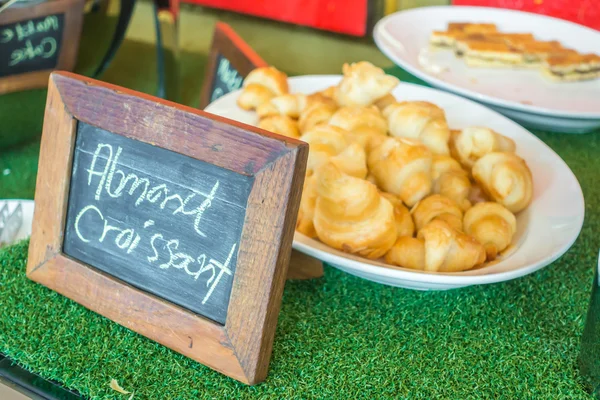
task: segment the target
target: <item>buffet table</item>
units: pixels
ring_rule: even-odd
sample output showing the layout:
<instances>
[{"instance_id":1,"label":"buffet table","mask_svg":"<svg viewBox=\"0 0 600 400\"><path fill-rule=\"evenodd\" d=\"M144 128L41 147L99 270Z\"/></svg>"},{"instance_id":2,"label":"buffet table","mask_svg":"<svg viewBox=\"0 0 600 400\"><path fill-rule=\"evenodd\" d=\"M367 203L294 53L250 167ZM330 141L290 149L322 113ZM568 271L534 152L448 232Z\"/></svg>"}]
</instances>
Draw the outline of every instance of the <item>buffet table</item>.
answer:
<instances>
[{"instance_id":1,"label":"buffet table","mask_svg":"<svg viewBox=\"0 0 600 400\"><path fill-rule=\"evenodd\" d=\"M559 260L532 275L509 282L442 292L420 292L374 284L326 266L324 278L308 281L288 281L285 288L269 374L265 382L255 387L245 386L120 326L25 278L28 241L0 250L0 351L30 370L91 398L130 398L110 388L111 378L140 399L240 398L266 397L277 398L495 398L500 393L506 398L587 398L576 365L600 239L600 185L596 182L600 164L600 134L570 135L535 131L537 135L564 159L580 181L587 205L583 230L572 248ZM3 198L33 198L39 148L38 137L31 142L2 152L0 159L0 192ZM117 84L152 93L152 78L145 80L138 72L130 83L125 77ZM14 114L14 109L0 106L0 121L21 121L31 118L31 111L24 107L21 115ZM404 81L423 83L398 68L387 70ZM20 137L31 135L31 131L20 131L25 124L10 125L11 134ZM38 104L44 94L40 91L29 95Z\"/></svg>"}]
</instances>

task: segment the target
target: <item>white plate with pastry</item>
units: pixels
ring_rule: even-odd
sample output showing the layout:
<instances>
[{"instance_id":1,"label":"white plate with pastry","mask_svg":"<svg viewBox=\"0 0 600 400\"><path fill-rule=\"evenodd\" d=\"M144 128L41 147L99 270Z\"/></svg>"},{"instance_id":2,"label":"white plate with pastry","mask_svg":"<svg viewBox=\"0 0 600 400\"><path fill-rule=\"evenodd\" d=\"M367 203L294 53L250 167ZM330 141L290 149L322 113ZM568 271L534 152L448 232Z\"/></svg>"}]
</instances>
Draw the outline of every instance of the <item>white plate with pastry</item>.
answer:
<instances>
[{"instance_id":1,"label":"white plate with pastry","mask_svg":"<svg viewBox=\"0 0 600 400\"><path fill-rule=\"evenodd\" d=\"M411 9L390 15L377 22L373 35L379 49L398 65L433 86L462 95L483 103L527 126L556 132L583 133L600 128L600 55L600 32L566 21L541 15L511 10L481 7L442 6Z\"/></svg>"},{"instance_id":2,"label":"white plate with pastry","mask_svg":"<svg viewBox=\"0 0 600 400\"><path fill-rule=\"evenodd\" d=\"M578 181L564 161L538 138L516 123L477 103L448 93L379 76L357 86L350 82L340 84L342 76L309 76L263 79L247 77L243 90L230 93L209 105L206 111L307 141L310 145L307 175L293 248L351 274L383 284L421 290L438 290L506 281L529 274L551 263L567 251L578 236L584 219L584 200ZM343 70L348 75L367 76L351 65ZM377 98L376 105L343 107L339 104L372 103ZM338 84L346 94L339 96L333 86ZM241 109L238 102L248 108L258 107L258 111ZM365 87L370 88L367 97L363 96Z\"/></svg>"}]
</instances>

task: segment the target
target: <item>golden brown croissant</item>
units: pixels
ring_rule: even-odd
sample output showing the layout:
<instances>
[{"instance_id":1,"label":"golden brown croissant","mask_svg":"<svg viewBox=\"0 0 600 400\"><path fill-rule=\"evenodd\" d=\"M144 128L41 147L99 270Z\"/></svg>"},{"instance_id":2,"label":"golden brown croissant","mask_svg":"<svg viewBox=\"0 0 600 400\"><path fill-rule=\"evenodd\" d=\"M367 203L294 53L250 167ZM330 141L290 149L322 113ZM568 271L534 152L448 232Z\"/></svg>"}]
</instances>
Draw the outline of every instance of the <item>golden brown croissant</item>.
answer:
<instances>
[{"instance_id":1,"label":"golden brown croissant","mask_svg":"<svg viewBox=\"0 0 600 400\"><path fill-rule=\"evenodd\" d=\"M461 166L459 162L449 156L441 155L436 155L433 159L432 169L433 187L433 193L438 193L451 199L464 211L471 207L471 202L468 200L471 188L471 183L467 172Z\"/></svg>"},{"instance_id":2,"label":"golden brown croissant","mask_svg":"<svg viewBox=\"0 0 600 400\"><path fill-rule=\"evenodd\" d=\"M352 107L342 107L335 112L329 121L330 125L341 127L346 130L351 137L351 141L357 142L368 149L368 141L374 136L381 136L385 137L387 133L387 123L379 111L375 106L363 107L354 106Z\"/></svg>"},{"instance_id":3,"label":"golden brown croissant","mask_svg":"<svg viewBox=\"0 0 600 400\"><path fill-rule=\"evenodd\" d=\"M317 93L329 98L334 99L335 96L336 86L331 86Z\"/></svg>"},{"instance_id":4,"label":"golden brown croissant","mask_svg":"<svg viewBox=\"0 0 600 400\"><path fill-rule=\"evenodd\" d=\"M503 205L511 212L516 213L524 209L530 204L533 194L533 182L531 172L524 160L513 153L499 152L495 152L487 154L479 159L474 165L472 169L472 173L473 177L483 190L490 198Z\"/></svg>"},{"instance_id":5,"label":"golden brown croissant","mask_svg":"<svg viewBox=\"0 0 600 400\"><path fill-rule=\"evenodd\" d=\"M386 262L408 268L433 272L456 272L470 269L484 262L486 255L483 246L475 239L453 228L443 220L434 220L418 232L417 239L406 237L399 238L392 248L386 255Z\"/></svg>"},{"instance_id":6,"label":"golden brown croissant","mask_svg":"<svg viewBox=\"0 0 600 400\"><path fill-rule=\"evenodd\" d=\"M396 98L390 93L388 93L388 94L375 101L374 104L380 111L382 111L388 106L392 104L397 102Z\"/></svg>"},{"instance_id":7,"label":"golden brown croissant","mask_svg":"<svg viewBox=\"0 0 600 400\"><path fill-rule=\"evenodd\" d=\"M450 133L443 110L432 103L421 101L410 101L406 102L393 103L384 109L383 114L387 119L388 123L388 128L392 136L405 138L418 139L430 149L434 154L450 155L448 144L450 137Z\"/></svg>"},{"instance_id":8,"label":"golden brown croissant","mask_svg":"<svg viewBox=\"0 0 600 400\"><path fill-rule=\"evenodd\" d=\"M314 127L321 124L326 124L334 114L337 109L337 106L331 102L327 102L313 101L306 105L300 114L299 123L300 132L305 132Z\"/></svg>"},{"instance_id":9,"label":"golden brown croissant","mask_svg":"<svg viewBox=\"0 0 600 400\"><path fill-rule=\"evenodd\" d=\"M243 87L246 87L251 84L255 83L266 87L275 95L282 95L288 93L289 89L286 74L276 69L275 67L270 66L266 67L257 68L250 72L244 80Z\"/></svg>"},{"instance_id":10,"label":"golden brown croissant","mask_svg":"<svg viewBox=\"0 0 600 400\"><path fill-rule=\"evenodd\" d=\"M406 205L410 207L429 194L432 187L431 167L432 163L432 154L425 146L417 141L409 139L386 138L381 144L371 149L367 161L369 170L376 180L378 185L385 191L399 196Z\"/></svg>"},{"instance_id":11,"label":"golden brown croissant","mask_svg":"<svg viewBox=\"0 0 600 400\"><path fill-rule=\"evenodd\" d=\"M309 154L307 164L307 175L311 174L327 162L330 158L339 154L349 145L344 130L339 128L327 125L317 125L301 136L299 139L309 144Z\"/></svg>"},{"instance_id":12,"label":"golden brown croissant","mask_svg":"<svg viewBox=\"0 0 600 400\"><path fill-rule=\"evenodd\" d=\"M393 208L390 202L381 196L376 186L365 180L352 177L343 173L333 163L327 163L319 171L317 177L317 198L313 221L316 232L320 240L331 247L373 259L381 257L389 250L396 240L396 227Z\"/></svg>"},{"instance_id":13,"label":"golden brown croissant","mask_svg":"<svg viewBox=\"0 0 600 400\"><path fill-rule=\"evenodd\" d=\"M263 67L252 70L244 80L242 90L237 100L237 104L242 108L246 110L251 110L256 108L273 97L285 94L289 92L287 79L287 75L273 67Z\"/></svg>"},{"instance_id":14,"label":"golden brown croissant","mask_svg":"<svg viewBox=\"0 0 600 400\"><path fill-rule=\"evenodd\" d=\"M442 220L446 222L452 227L457 230L462 231L463 227L463 214L461 210L454 201L444 196L437 194L433 194L423 199L415 205L411 212L417 232L421 230L433 220Z\"/></svg>"},{"instance_id":15,"label":"golden brown croissant","mask_svg":"<svg viewBox=\"0 0 600 400\"><path fill-rule=\"evenodd\" d=\"M271 99L276 95L266 87L259 84L250 84L243 88L237 100L237 104L244 110L252 110Z\"/></svg>"},{"instance_id":16,"label":"golden brown croissant","mask_svg":"<svg viewBox=\"0 0 600 400\"><path fill-rule=\"evenodd\" d=\"M258 127L274 133L293 138L299 138L300 136L297 124L297 122L289 117L284 115L277 115L265 118L259 121Z\"/></svg>"},{"instance_id":17,"label":"golden brown croissant","mask_svg":"<svg viewBox=\"0 0 600 400\"><path fill-rule=\"evenodd\" d=\"M486 154L493 152L515 152L516 146L513 140L498 133L486 127L472 126L457 132L453 131L451 145L452 155L466 167L471 168L477 160Z\"/></svg>"},{"instance_id":18,"label":"golden brown croissant","mask_svg":"<svg viewBox=\"0 0 600 400\"><path fill-rule=\"evenodd\" d=\"M257 107L256 111L259 118L263 118L275 115L284 115L293 118L298 118L302 110L306 104L306 96L302 94L285 94L283 95L277 96L270 99Z\"/></svg>"},{"instance_id":19,"label":"golden brown croissant","mask_svg":"<svg viewBox=\"0 0 600 400\"><path fill-rule=\"evenodd\" d=\"M480 242L485 248L488 260L493 260L497 257L498 253L504 250L510 245L517 228L517 222L515 217L510 211L500 204L493 202L486 202L477 204L466 212L464 218L464 229L466 233L472 236Z\"/></svg>"},{"instance_id":20,"label":"golden brown croissant","mask_svg":"<svg viewBox=\"0 0 600 400\"><path fill-rule=\"evenodd\" d=\"M348 175L361 179L365 179L367 175L366 154L364 149L358 143L352 143L338 154L330 158L330 162L337 166L341 171Z\"/></svg>"},{"instance_id":21,"label":"golden brown croissant","mask_svg":"<svg viewBox=\"0 0 600 400\"><path fill-rule=\"evenodd\" d=\"M351 64L344 64L343 69L344 76L335 90L335 99L340 106L367 106L389 93L398 85L399 81L396 77L386 75L384 71L368 62L363 61Z\"/></svg>"},{"instance_id":22,"label":"golden brown croissant","mask_svg":"<svg viewBox=\"0 0 600 400\"><path fill-rule=\"evenodd\" d=\"M302 195L299 208L296 229L299 232L309 237L313 238L317 237L313 222L317 194L316 189L316 175L305 178Z\"/></svg>"},{"instance_id":23,"label":"golden brown croissant","mask_svg":"<svg viewBox=\"0 0 600 400\"><path fill-rule=\"evenodd\" d=\"M397 233L397 237L406 236L412 237L414 233L415 228L413 220L409 210L405 207L400 198L390 193L382 192L381 191L381 195L389 201L393 205L394 209L394 215L396 223Z\"/></svg>"}]
</instances>

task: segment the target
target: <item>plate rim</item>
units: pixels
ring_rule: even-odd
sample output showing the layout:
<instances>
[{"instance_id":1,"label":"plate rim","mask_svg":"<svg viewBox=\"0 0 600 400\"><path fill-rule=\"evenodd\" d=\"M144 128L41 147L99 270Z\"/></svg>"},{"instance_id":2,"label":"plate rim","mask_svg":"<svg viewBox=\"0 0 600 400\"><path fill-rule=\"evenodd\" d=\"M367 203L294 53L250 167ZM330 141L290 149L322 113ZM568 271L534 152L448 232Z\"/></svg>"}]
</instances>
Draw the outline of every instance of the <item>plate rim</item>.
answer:
<instances>
[{"instance_id":1,"label":"plate rim","mask_svg":"<svg viewBox=\"0 0 600 400\"><path fill-rule=\"evenodd\" d=\"M295 235L301 235L310 240L315 240L295 231L292 247L297 250L325 262L338 269L348 269L359 272L365 271L370 274L403 281L425 284L436 284L443 285L449 288L482 284L491 284L515 279L535 272L547 266L565 254L573 245L580 235L585 219L585 200L581 186L577 177L568 165L552 148L526 128L484 104L479 103L469 98L465 98L450 92L409 82L400 81L399 86L409 86L421 90L440 93L467 103L471 106L482 108L493 114L498 118L514 126L527 135L529 139L541 145L563 164L578 189L576 202L579 203L576 208L583 210L576 222L577 229L565 244L547 255L535 263L526 265L512 270L479 275L460 275L449 273L430 273L399 267L384 267L355 260L332 253L320 250L298 240ZM288 77L289 81L304 79L341 79L342 75L330 74L313 74ZM229 97L235 97L241 90L236 90L216 100L204 109L210 113L213 105L218 111L218 103ZM373 281L373 279L360 276L364 279ZM351 274L353 272L343 271Z\"/></svg>"},{"instance_id":2,"label":"plate rim","mask_svg":"<svg viewBox=\"0 0 600 400\"><path fill-rule=\"evenodd\" d=\"M376 45L381 52L395 64L415 76L439 88L491 105L516 110L530 114L557 117L577 120L581 119L600 120L600 112L572 111L558 110L519 103L484 94L443 81L430 74L412 66L412 64L395 55L382 44L383 28L388 21L401 14L425 13L431 10L450 10L454 11L458 8L486 12L524 14L533 17L557 21L585 29L599 36L600 40L600 32L574 22L540 14L510 9L501 9L493 7L471 6L428 6L399 11L386 16L377 22L373 29L373 38Z\"/></svg>"}]
</instances>

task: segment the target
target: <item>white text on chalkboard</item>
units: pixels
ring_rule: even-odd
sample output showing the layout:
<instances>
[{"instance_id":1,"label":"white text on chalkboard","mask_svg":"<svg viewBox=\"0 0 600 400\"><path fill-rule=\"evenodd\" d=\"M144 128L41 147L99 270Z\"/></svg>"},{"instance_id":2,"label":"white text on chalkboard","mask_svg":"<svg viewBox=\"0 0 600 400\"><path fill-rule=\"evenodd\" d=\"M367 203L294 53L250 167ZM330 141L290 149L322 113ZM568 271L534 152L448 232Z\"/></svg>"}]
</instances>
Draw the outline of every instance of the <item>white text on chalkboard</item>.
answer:
<instances>
[{"instance_id":1,"label":"white text on chalkboard","mask_svg":"<svg viewBox=\"0 0 600 400\"><path fill-rule=\"evenodd\" d=\"M58 46L56 39L52 37L42 35L52 31L57 31L61 28L57 16L48 16L43 20L36 23L31 20L15 24L13 27L3 29L0 33L0 43L5 44L13 42L18 42L20 46L12 51L10 60L8 66L16 66L25 61L32 60L38 58L52 58L56 53ZM34 34L37 37L33 38Z\"/></svg>"},{"instance_id":2,"label":"white text on chalkboard","mask_svg":"<svg viewBox=\"0 0 600 400\"><path fill-rule=\"evenodd\" d=\"M114 220L108 215L109 211L101 209L103 195L113 198L130 198L136 208L144 203L156 205L155 212L168 212L172 215L179 214L190 216L189 222L200 237L207 237L200 228L202 217L215 200L219 187L219 180L215 181L209 193L203 193L192 188L184 188L185 193L176 193L172 186L165 183L155 184L148 178L141 177L137 174L124 172L123 168L134 169L118 162L124 150L119 145L115 150L111 144L99 143L96 148L87 170L87 183L94 191L97 204L87 204L78 211L74 223L74 227L77 238L84 243L96 242L111 244L127 254L134 254L142 240L148 241L152 253L144 255L147 262L162 269L172 268L181 270L196 282L202 275L206 282L207 292L201 303L206 303L224 275L233 275L229 265L237 248L237 243L231 244L228 257L224 260L216 260L206 254L192 255L179 251L180 242L178 238L166 237L161 232L157 232L153 220L149 219L140 227L126 226L119 221ZM94 237L84 233L83 223L93 224L102 227ZM166 259L166 262L157 262Z\"/></svg>"}]
</instances>

